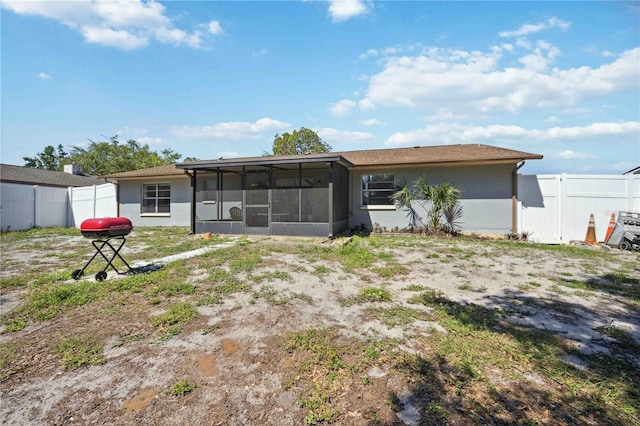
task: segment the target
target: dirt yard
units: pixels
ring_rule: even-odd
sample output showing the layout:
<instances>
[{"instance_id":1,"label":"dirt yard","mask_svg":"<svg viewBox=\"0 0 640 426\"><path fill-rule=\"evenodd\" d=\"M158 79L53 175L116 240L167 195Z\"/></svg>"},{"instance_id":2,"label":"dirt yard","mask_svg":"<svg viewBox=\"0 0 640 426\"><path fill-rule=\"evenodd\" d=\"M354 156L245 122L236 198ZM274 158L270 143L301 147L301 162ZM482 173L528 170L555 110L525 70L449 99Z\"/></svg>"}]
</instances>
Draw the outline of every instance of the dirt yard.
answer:
<instances>
[{"instance_id":1,"label":"dirt yard","mask_svg":"<svg viewBox=\"0 0 640 426\"><path fill-rule=\"evenodd\" d=\"M79 281L68 278L93 252L89 242L70 231L42 230L2 235L2 332L0 340L1 423L14 425L137 424L254 425L338 424L343 425L502 424L640 424L640 254L604 248L552 247L517 242L401 235L375 235L324 241L319 239L215 237L208 242L181 229L135 229L121 254L133 263L163 264L159 271L123 277L111 272L105 282L95 282L93 266ZM198 254L171 261L165 257L198 249Z\"/></svg>"}]
</instances>

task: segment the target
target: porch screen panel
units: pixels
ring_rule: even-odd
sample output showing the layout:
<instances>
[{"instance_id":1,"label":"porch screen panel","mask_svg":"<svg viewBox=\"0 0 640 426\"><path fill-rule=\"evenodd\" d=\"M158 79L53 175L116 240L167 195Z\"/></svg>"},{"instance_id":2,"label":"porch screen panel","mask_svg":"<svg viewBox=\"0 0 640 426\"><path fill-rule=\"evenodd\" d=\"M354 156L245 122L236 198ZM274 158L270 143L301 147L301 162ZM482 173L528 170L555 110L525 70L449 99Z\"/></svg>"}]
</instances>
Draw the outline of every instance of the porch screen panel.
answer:
<instances>
[{"instance_id":1,"label":"porch screen panel","mask_svg":"<svg viewBox=\"0 0 640 426\"><path fill-rule=\"evenodd\" d=\"M220 196L221 211L223 220L232 220L231 209L235 207L242 210L242 179L241 175L234 173L224 173L222 176L222 188Z\"/></svg>"},{"instance_id":2,"label":"porch screen panel","mask_svg":"<svg viewBox=\"0 0 640 426\"><path fill-rule=\"evenodd\" d=\"M328 223L328 199L329 195L328 186L328 180L329 176L327 168L317 170L303 170L301 182L301 209L302 211L301 222Z\"/></svg>"},{"instance_id":3,"label":"porch screen panel","mask_svg":"<svg viewBox=\"0 0 640 426\"><path fill-rule=\"evenodd\" d=\"M218 220L217 191L217 179L216 174L206 173L198 173L196 181L196 218L199 220Z\"/></svg>"},{"instance_id":4,"label":"porch screen panel","mask_svg":"<svg viewBox=\"0 0 640 426\"><path fill-rule=\"evenodd\" d=\"M298 222L300 218L299 212L300 202L300 183L299 174L297 170L294 171L277 171L273 173L274 181L274 188L272 191L272 221L277 222Z\"/></svg>"}]
</instances>

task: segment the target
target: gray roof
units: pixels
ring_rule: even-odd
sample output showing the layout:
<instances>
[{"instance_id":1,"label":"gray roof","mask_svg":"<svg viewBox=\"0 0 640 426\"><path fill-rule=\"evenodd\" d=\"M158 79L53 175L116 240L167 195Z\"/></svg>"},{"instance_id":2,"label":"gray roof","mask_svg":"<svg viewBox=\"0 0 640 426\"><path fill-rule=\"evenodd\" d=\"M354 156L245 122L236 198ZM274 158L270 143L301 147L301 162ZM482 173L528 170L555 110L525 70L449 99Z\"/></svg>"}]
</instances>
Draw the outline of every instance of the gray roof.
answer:
<instances>
[{"instance_id":1,"label":"gray roof","mask_svg":"<svg viewBox=\"0 0 640 426\"><path fill-rule=\"evenodd\" d=\"M75 175L59 171L54 171L4 164L0 164L0 182L22 184L58 187L78 187L105 184L107 180L88 176Z\"/></svg>"}]
</instances>

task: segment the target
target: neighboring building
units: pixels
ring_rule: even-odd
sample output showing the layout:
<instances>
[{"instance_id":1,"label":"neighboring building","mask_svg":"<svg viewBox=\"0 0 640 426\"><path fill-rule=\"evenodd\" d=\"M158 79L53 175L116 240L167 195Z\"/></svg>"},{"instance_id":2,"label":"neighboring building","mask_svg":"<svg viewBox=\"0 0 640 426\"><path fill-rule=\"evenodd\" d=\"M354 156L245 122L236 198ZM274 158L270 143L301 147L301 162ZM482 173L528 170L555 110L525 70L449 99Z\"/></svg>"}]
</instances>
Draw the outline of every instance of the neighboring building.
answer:
<instances>
[{"instance_id":1,"label":"neighboring building","mask_svg":"<svg viewBox=\"0 0 640 426\"><path fill-rule=\"evenodd\" d=\"M640 174L640 166L637 167L628 171L624 173L623 174L623 175Z\"/></svg>"},{"instance_id":2,"label":"neighboring building","mask_svg":"<svg viewBox=\"0 0 640 426\"><path fill-rule=\"evenodd\" d=\"M462 226L465 231L500 233L517 230L517 172L525 160L542 159L541 155L482 145L473 144L355 151L287 156L271 156L197 161L110 175L106 178L118 181L120 215L129 217L135 225L189 225L194 233L212 232L219 233L323 236L332 236L351 227L365 224L370 230L375 223L388 229L407 227L407 211L389 201L389 197L400 182L410 183L423 176L431 183L449 182L460 188L462 195L461 204L463 208Z\"/></svg>"},{"instance_id":3,"label":"neighboring building","mask_svg":"<svg viewBox=\"0 0 640 426\"><path fill-rule=\"evenodd\" d=\"M66 168L69 172L47 170L4 164L0 164L0 182L24 185L34 185L65 188L98 185L106 183L105 179L101 179L89 176L74 174L73 171L82 171L77 166L69 165L71 168Z\"/></svg>"}]
</instances>

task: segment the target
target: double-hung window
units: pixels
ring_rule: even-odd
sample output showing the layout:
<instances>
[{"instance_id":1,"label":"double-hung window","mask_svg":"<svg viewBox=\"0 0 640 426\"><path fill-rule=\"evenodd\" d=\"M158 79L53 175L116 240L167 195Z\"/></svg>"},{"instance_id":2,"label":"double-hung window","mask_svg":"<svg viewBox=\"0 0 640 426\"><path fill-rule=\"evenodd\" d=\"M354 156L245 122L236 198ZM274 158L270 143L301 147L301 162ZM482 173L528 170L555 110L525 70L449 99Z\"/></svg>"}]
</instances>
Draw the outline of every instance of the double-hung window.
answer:
<instances>
[{"instance_id":1,"label":"double-hung window","mask_svg":"<svg viewBox=\"0 0 640 426\"><path fill-rule=\"evenodd\" d=\"M155 183L153 184L143 184L143 192L142 213L170 213L171 189L169 183Z\"/></svg>"},{"instance_id":2,"label":"double-hung window","mask_svg":"<svg viewBox=\"0 0 640 426\"><path fill-rule=\"evenodd\" d=\"M395 180L393 174L376 174L372 175L362 175L362 206L389 205L393 205L393 201L391 200L391 196L395 191Z\"/></svg>"}]
</instances>

